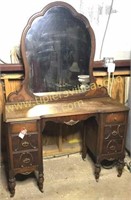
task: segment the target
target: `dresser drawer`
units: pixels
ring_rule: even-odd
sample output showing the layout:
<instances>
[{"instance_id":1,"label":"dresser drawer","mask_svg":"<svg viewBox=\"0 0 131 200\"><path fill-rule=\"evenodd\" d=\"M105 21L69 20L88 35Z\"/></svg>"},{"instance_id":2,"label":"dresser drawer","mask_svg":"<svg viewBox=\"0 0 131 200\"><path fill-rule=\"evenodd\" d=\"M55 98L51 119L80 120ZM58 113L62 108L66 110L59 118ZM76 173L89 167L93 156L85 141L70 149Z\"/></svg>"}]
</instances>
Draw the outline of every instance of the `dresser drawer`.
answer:
<instances>
[{"instance_id":1,"label":"dresser drawer","mask_svg":"<svg viewBox=\"0 0 131 200\"><path fill-rule=\"evenodd\" d=\"M117 125L106 125L104 128L104 140L115 139L120 139L124 138L125 132L125 125L124 124L121 124Z\"/></svg>"},{"instance_id":2,"label":"dresser drawer","mask_svg":"<svg viewBox=\"0 0 131 200\"><path fill-rule=\"evenodd\" d=\"M28 134L28 132L36 132L38 130L37 125L37 123L35 122L26 122L22 123L11 123L10 126L10 132L12 133L16 133L14 134L19 133L21 132L21 130L26 129Z\"/></svg>"},{"instance_id":3,"label":"dresser drawer","mask_svg":"<svg viewBox=\"0 0 131 200\"><path fill-rule=\"evenodd\" d=\"M120 123L125 122L125 114L123 113L109 113L111 114L106 114L105 118L105 122L106 124L111 123Z\"/></svg>"},{"instance_id":4,"label":"dresser drawer","mask_svg":"<svg viewBox=\"0 0 131 200\"><path fill-rule=\"evenodd\" d=\"M104 141L102 149L102 153L105 154L119 153L123 151L123 140L121 139L116 139L118 140L113 139L112 140L108 140Z\"/></svg>"},{"instance_id":5,"label":"dresser drawer","mask_svg":"<svg viewBox=\"0 0 131 200\"><path fill-rule=\"evenodd\" d=\"M18 153L13 154L13 160L14 168L18 168L29 167L36 165L38 165L38 151L33 151L31 152L32 151L28 152Z\"/></svg>"},{"instance_id":6,"label":"dresser drawer","mask_svg":"<svg viewBox=\"0 0 131 200\"><path fill-rule=\"evenodd\" d=\"M12 137L12 150L16 152L17 151L32 149L34 149L38 148L38 133L27 133L27 135L25 135L25 136L22 140L19 136L19 134L15 135L17 134L13 134Z\"/></svg>"}]
</instances>

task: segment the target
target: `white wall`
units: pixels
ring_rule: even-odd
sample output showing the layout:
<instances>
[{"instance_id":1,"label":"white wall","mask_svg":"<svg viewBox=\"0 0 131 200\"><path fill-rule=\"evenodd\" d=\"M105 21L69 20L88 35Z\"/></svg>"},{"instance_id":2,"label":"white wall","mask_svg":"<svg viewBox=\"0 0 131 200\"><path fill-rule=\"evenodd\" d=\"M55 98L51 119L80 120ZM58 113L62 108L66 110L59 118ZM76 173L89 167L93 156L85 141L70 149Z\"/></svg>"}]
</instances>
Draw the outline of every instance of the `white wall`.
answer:
<instances>
[{"instance_id":1,"label":"white wall","mask_svg":"<svg viewBox=\"0 0 131 200\"><path fill-rule=\"evenodd\" d=\"M102 51L100 56L100 51L103 37L106 26L109 11L112 0L63 0L72 5L76 10L84 15L88 18L93 29L95 33L96 39L96 49L95 60L99 60L107 56L111 57L112 55L116 59L130 59L130 51L131 43L130 38L131 32L130 23L131 15L130 9L131 5L130 0L114 0L113 5L113 12L112 12L107 30ZM24 28L30 16L40 10L47 4L54 1L52 0L5 0L1 2L0 11L0 58L6 62L10 63L10 51L14 46L19 45L22 31Z\"/></svg>"}]
</instances>

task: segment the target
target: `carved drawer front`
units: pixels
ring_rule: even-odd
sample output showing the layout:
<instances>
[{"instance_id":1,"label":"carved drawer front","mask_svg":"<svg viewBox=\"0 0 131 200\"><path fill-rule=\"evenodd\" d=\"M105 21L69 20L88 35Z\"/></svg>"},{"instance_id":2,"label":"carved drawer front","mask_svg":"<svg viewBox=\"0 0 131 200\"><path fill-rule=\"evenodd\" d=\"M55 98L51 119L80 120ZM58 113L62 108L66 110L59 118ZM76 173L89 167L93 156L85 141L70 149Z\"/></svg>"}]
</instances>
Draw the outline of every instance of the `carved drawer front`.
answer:
<instances>
[{"instance_id":1,"label":"carved drawer front","mask_svg":"<svg viewBox=\"0 0 131 200\"><path fill-rule=\"evenodd\" d=\"M37 149L38 147L38 133L27 133L27 135L25 135L25 136L22 140L19 136L19 134L15 135L17 134L13 134L12 137L12 148L14 152L15 152L28 149Z\"/></svg>"},{"instance_id":2,"label":"carved drawer front","mask_svg":"<svg viewBox=\"0 0 131 200\"><path fill-rule=\"evenodd\" d=\"M108 123L106 124L111 123L124 123L125 121L125 114L123 113L110 113L111 114L107 114L105 117L105 123Z\"/></svg>"},{"instance_id":3,"label":"carved drawer front","mask_svg":"<svg viewBox=\"0 0 131 200\"><path fill-rule=\"evenodd\" d=\"M125 125L123 124L117 124L113 125L108 125L104 127L104 131L103 146L102 152L105 154L113 153L117 153L122 151L124 139L125 131Z\"/></svg>"},{"instance_id":4,"label":"carved drawer front","mask_svg":"<svg viewBox=\"0 0 131 200\"><path fill-rule=\"evenodd\" d=\"M13 158L14 168L18 168L29 167L36 165L38 165L38 151L33 151L31 152L27 152L17 153L13 155Z\"/></svg>"},{"instance_id":5,"label":"carved drawer front","mask_svg":"<svg viewBox=\"0 0 131 200\"><path fill-rule=\"evenodd\" d=\"M114 139L110 139L112 140L108 140L104 141L103 147L102 150L103 155L104 154L119 153L122 151L123 151L123 140L121 139L116 139L118 140Z\"/></svg>"},{"instance_id":6,"label":"carved drawer front","mask_svg":"<svg viewBox=\"0 0 131 200\"><path fill-rule=\"evenodd\" d=\"M104 131L104 139L105 141L111 139L123 139L124 138L125 130L125 125L124 124L121 124L117 125L111 125L105 126Z\"/></svg>"},{"instance_id":7,"label":"carved drawer front","mask_svg":"<svg viewBox=\"0 0 131 200\"><path fill-rule=\"evenodd\" d=\"M26 129L28 133L29 132L36 132L38 130L37 125L37 123L35 122L25 122L23 123L13 123L10 125L10 129L11 133L16 133L14 134L19 133L21 132L21 130Z\"/></svg>"}]
</instances>

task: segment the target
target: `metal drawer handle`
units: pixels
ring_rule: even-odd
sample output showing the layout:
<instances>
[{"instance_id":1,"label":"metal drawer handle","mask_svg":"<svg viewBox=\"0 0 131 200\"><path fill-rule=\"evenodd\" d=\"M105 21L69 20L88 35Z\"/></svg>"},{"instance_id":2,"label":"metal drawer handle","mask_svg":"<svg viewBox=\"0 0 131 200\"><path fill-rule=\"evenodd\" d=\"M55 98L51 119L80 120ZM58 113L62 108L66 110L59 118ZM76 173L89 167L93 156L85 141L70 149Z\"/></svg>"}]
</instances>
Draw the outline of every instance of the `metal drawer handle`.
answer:
<instances>
[{"instance_id":1,"label":"metal drawer handle","mask_svg":"<svg viewBox=\"0 0 131 200\"><path fill-rule=\"evenodd\" d=\"M115 131L112 131L112 135L115 136L117 135L117 131L113 130Z\"/></svg>"},{"instance_id":2,"label":"metal drawer handle","mask_svg":"<svg viewBox=\"0 0 131 200\"><path fill-rule=\"evenodd\" d=\"M114 117L114 121L117 121L117 117Z\"/></svg>"},{"instance_id":3,"label":"metal drawer handle","mask_svg":"<svg viewBox=\"0 0 131 200\"><path fill-rule=\"evenodd\" d=\"M30 163L31 159L29 158L25 158L23 161L23 163L27 164Z\"/></svg>"},{"instance_id":4,"label":"metal drawer handle","mask_svg":"<svg viewBox=\"0 0 131 200\"><path fill-rule=\"evenodd\" d=\"M24 141L23 143L22 141L22 145L24 148L29 146L29 142L28 141Z\"/></svg>"},{"instance_id":5,"label":"metal drawer handle","mask_svg":"<svg viewBox=\"0 0 131 200\"><path fill-rule=\"evenodd\" d=\"M115 146L110 146L110 150L114 151L115 150Z\"/></svg>"},{"instance_id":6,"label":"metal drawer handle","mask_svg":"<svg viewBox=\"0 0 131 200\"><path fill-rule=\"evenodd\" d=\"M72 126L78 123L79 121L80 120L74 121L75 120L71 120L67 122L65 121L64 123L68 125Z\"/></svg>"}]
</instances>

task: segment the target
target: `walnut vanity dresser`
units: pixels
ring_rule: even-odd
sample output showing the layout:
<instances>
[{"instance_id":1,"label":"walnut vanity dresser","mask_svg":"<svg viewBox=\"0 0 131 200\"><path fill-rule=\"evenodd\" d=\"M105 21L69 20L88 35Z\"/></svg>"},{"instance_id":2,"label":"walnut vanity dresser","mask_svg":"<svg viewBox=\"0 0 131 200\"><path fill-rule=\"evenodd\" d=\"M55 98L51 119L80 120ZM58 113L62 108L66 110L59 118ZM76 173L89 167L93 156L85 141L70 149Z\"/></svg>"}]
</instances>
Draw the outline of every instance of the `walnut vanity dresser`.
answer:
<instances>
[{"instance_id":1,"label":"walnut vanity dresser","mask_svg":"<svg viewBox=\"0 0 131 200\"><path fill-rule=\"evenodd\" d=\"M93 156L95 165L94 174L97 181L99 178L102 160L117 160L118 176L121 176L124 165L125 142L128 117L128 108L109 97L106 88L101 85L97 85L93 76L93 62L95 51L95 36L89 22L84 16L80 14L71 6L63 2L54 2L49 4L39 12L30 17L27 24L24 29L21 38L21 52L25 73L25 77L20 90L10 94L5 104L4 117L6 141L8 162L8 182L11 198L15 193L15 176L18 174L28 174L32 172L37 172L37 180L40 191L43 192L44 173L43 166L43 151L42 136L46 123L50 121L61 125L72 126L82 122L81 130L82 134L82 158L84 159L89 150ZM83 84L86 78L89 81Z\"/></svg>"}]
</instances>

